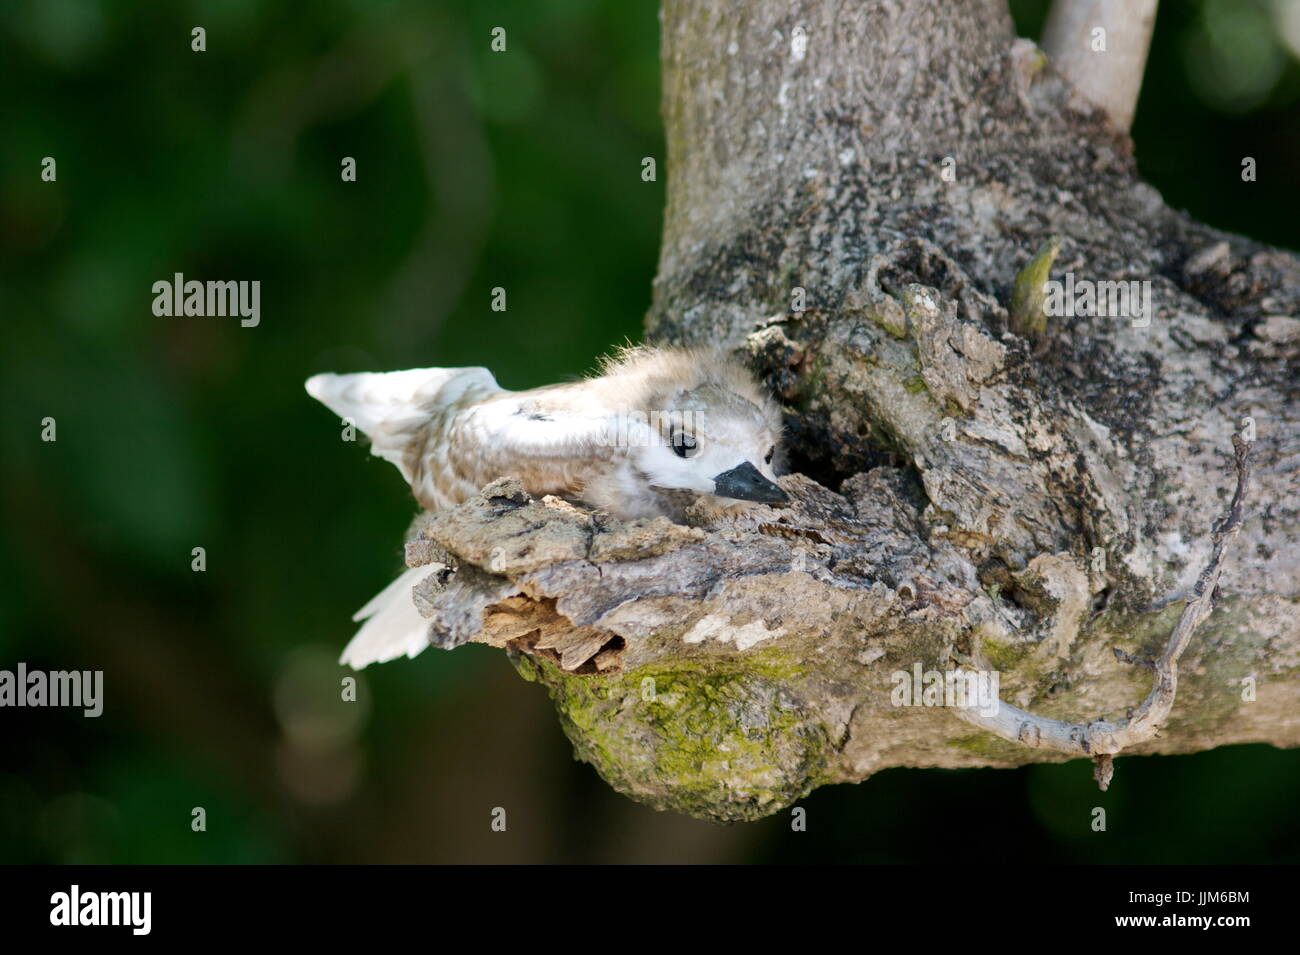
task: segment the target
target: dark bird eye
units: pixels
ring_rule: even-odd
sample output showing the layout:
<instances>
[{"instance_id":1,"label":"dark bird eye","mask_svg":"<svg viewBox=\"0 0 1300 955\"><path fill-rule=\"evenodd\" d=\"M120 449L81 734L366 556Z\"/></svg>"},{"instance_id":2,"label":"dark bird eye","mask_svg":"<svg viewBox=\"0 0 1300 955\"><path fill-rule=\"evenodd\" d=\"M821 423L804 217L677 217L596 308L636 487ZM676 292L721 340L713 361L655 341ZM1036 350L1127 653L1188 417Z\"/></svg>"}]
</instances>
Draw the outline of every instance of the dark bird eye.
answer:
<instances>
[{"instance_id":1,"label":"dark bird eye","mask_svg":"<svg viewBox=\"0 0 1300 955\"><path fill-rule=\"evenodd\" d=\"M694 436L683 431L679 431L672 434L671 443L675 454L682 458L688 458L697 450L697 444Z\"/></svg>"},{"instance_id":2,"label":"dark bird eye","mask_svg":"<svg viewBox=\"0 0 1300 955\"><path fill-rule=\"evenodd\" d=\"M774 453L775 448L774 447L770 447L766 454L764 459L766 464L770 465L773 459Z\"/></svg>"}]
</instances>

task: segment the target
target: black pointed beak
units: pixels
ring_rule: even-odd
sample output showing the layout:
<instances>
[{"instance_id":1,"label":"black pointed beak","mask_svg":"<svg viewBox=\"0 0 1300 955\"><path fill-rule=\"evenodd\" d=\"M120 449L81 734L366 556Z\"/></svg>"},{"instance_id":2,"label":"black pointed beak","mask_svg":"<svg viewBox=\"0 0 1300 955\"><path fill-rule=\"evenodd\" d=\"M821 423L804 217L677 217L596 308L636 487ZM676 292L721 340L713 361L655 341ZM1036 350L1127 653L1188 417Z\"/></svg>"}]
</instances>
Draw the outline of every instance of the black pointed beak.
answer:
<instances>
[{"instance_id":1,"label":"black pointed beak","mask_svg":"<svg viewBox=\"0 0 1300 955\"><path fill-rule=\"evenodd\" d=\"M714 477L716 496L741 500L773 504L780 504L789 502L789 497L782 489L762 475L751 463L746 462Z\"/></svg>"}]
</instances>

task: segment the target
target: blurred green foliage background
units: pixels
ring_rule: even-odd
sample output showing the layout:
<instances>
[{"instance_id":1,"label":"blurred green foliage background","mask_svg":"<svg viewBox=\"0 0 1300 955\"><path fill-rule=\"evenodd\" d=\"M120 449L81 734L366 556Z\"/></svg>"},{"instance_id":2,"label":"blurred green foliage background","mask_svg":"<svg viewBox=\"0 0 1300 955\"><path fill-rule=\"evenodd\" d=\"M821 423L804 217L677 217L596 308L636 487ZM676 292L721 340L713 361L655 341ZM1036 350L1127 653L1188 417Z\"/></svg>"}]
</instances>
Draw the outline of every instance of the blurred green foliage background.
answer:
<instances>
[{"instance_id":1,"label":"blurred green foliage background","mask_svg":"<svg viewBox=\"0 0 1300 955\"><path fill-rule=\"evenodd\" d=\"M894 771L808 797L808 832L792 833L785 817L729 828L654 812L616 795L572 755L541 689L518 679L501 653L473 646L364 670L358 704L339 703L337 654L353 630L349 617L401 567L400 537L415 508L393 467L340 440L339 424L301 390L310 373L487 364L506 387L528 387L583 373L608 346L639 334L656 262L664 184L641 181L641 157L664 155L658 103L658 12L652 0L323 0L307 5L278 0L6 0L0 7L0 455L0 668L104 669L105 715L91 720L69 710L0 709L0 862L945 861L959 844L995 848L1001 862L1293 862L1300 858L1300 754L1251 745L1180 758L1123 759L1113 790L1099 796L1083 763L1005 771ZM1215 225L1294 248L1300 244L1300 3L1289 0L1164 0L1135 131L1140 167L1167 199ZM173 275L262 281L262 323L154 317L151 284ZM1014 2L1021 33L1037 36L1046 3ZM1090 831L1092 806L1108 807L1109 832ZM1239 181L1243 155L1257 157L1259 182ZM42 157L56 157L58 182L39 181ZM490 832L490 811L507 808L508 832ZM490 30L507 28L507 52L491 53ZM356 157L358 181L339 180L343 156ZM492 287L507 288L508 311L489 309ZM57 419L57 442L40 441L42 418ZM207 52L190 50L193 26L207 29ZM207 810L207 832L191 831L192 808ZM206 548L207 571L191 571L193 547Z\"/></svg>"}]
</instances>

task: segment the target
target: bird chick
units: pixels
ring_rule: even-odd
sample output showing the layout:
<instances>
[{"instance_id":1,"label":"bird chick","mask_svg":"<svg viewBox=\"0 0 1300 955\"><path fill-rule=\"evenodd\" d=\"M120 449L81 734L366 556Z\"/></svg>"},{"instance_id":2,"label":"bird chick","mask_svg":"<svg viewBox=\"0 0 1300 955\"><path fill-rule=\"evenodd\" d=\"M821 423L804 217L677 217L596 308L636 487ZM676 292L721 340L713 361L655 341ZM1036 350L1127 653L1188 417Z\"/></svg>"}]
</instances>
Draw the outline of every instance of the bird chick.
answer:
<instances>
[{"instance_id":1,"label":"bird chick","mask_svg":"<svg viewBox=\"0 0 1300 955\"><path fill-rule=\"evenodd\" d=\"M555 495L628 519L663 515L681 522L691 512L723 513L755 504L784 504L789 498L774 481L780 446L780 409L746 369L716 350L643 347L625 349L603 362L598 374L583 380L516 392L501 389L487 368L429 368L388 373L320 374L306 381L306 391L370 437L373 453L396 465L422 507L435 511L458 505L498 478L515 477L532 496ZM355 619L368 621L344 652L343 661L357 668L406 653L413 657L427 642L427 623L414 608L409 590L428 570L414 567L358 612Z\"/></svg>"}]
</instances>

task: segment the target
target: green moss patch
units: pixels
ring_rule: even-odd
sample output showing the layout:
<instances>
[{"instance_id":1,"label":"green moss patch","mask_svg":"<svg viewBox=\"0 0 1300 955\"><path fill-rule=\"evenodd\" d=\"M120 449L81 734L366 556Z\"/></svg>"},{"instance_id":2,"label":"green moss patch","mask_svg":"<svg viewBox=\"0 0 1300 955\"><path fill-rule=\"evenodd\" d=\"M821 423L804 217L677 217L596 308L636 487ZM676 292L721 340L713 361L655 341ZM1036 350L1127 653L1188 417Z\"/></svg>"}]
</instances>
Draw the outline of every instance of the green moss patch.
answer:
<instances>
[{"instance_id":1,"label":"green moss patch","mask_svg":"<svg viewBox=\"0 0 1300 955\"><path fill-rule=\"evenodd\" d=\"M518 657L515 663L524 677L547 685L578 758L592 764L607 782L625 794L658 808L721 821L757 820L796 801L817 785L831 748L826 732L791 689L801 670L783 660L779 652L767 651L736 658L703 658L666 667L644 667L625 674L582 676L567 674L545 659Z\"/></svg>"}]
</instances>

